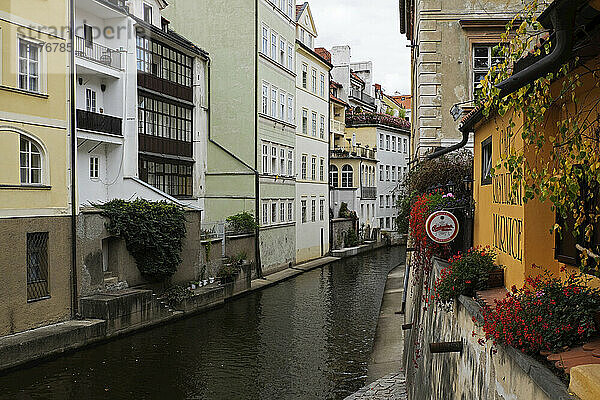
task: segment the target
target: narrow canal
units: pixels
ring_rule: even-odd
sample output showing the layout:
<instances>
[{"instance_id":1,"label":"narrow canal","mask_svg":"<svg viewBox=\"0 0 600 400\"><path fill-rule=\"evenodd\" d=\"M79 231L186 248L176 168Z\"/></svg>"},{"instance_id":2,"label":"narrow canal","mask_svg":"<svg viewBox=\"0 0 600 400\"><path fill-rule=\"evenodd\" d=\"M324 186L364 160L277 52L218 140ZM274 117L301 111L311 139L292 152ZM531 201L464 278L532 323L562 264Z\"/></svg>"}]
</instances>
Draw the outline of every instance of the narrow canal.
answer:
<instances>
[{"instance_id":1,"label":"narrow canal","mask_svg":"<svg viewBox=\"0 0 600 400\"><path fill-rule=\"evenodd\" d=\"M344 260L299 276L293 279L228 303L223 307L178 322L126 337L0 377L0 399L220 399L342 399L364 386L387 272L405 261L405 247L396 247Z\"/></svg>"}]
</instances>

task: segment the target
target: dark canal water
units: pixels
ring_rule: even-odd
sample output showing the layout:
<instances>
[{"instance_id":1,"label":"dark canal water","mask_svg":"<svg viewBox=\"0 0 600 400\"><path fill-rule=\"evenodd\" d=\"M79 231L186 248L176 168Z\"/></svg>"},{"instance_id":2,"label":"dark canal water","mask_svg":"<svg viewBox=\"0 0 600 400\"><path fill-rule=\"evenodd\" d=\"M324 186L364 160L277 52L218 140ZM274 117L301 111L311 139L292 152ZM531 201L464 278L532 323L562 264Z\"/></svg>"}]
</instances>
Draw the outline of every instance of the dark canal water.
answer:
<instances>
[{"instance_id":1,"label":"dark canal water","mask_svg":"<svg viewBox=\"0 0 600 400\"><path fill-rule=\"evenodd\" d=\"M228 303L224 307L187 319L84 350L28 369L0 377L0 399L216 399L342 399L364 385L386 276L391 269L404 262L405 248L392 248L338 262Z\"/></svg>"}]
</instances>

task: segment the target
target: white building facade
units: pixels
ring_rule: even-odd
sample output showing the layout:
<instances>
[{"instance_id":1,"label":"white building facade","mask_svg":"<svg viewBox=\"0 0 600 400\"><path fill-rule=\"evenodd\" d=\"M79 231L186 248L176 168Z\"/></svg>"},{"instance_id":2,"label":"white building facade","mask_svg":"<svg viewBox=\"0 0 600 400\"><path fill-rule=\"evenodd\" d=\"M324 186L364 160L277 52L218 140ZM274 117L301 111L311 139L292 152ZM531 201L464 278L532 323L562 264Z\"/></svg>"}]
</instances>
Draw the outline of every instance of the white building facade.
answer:
<instances>
[{"instance_id":1,"label":"white building facade","mask_svg":"<svg viewBox=\"0 0 600 400\"><path fill-rule=\"evenodd\" d=\"M313 47L317 34L308 2L298 7L297 17L296 60L296 168L298 172L296 180L296 263L320 257L329 252L329 186L328 182L329 148L329 74L332 66L315 52Z\"/></svg>"},{"instance_id":2,"label":"white building facade","mask_svg":"<svg viewBox=\"0 0 600 400\"><path fill-rule=\"evenodd\" d=\"M207 54L168 28L168 22L161 17L161 11L168 5L162 0L140 0L77 0L76 5L76 36L74 45L76 65L77 165L79 202L83 207L116 199L142 198L155 201L165 200L202 210L203 185L208 124Z\"/></svg>"}]
</instances>

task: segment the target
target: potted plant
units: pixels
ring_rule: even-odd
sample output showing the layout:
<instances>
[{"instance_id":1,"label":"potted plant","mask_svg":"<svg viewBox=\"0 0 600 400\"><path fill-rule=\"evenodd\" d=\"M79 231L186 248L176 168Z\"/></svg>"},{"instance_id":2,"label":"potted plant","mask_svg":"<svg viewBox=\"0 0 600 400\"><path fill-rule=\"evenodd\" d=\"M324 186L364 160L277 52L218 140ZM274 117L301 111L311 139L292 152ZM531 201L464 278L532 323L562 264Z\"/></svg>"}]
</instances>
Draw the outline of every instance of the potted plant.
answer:
<instances>
[{"instance_id":1,"label":"potted plant","mask_svg":"<svg viewBox=\"0 0 600 400\"><path fill-rule=\"evenodd\" d=\"M212 284L214 283L215 279L214 277L209 277L209 283Z\"/></svg>"},{"instance_id":2,"label":"potted plant","mask_svg":"<svg viewBox=\"0 0 600 400\"><path fill-rule=\"evenodd\" d=\"M195 290L197 287L197 283L195 282L191 282L191 290Z\"/></svg>"}]
</instances>

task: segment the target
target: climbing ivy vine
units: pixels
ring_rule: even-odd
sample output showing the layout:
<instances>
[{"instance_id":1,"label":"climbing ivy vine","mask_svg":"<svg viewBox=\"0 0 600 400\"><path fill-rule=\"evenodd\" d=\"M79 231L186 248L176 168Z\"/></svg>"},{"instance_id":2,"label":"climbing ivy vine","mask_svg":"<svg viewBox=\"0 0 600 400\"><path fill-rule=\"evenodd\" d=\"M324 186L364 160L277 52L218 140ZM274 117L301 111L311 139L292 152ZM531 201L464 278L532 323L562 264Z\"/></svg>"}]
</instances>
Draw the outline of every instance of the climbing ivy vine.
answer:
<instances>
[{"instance_id":1,"label":"climbing ivy vine","mask_svg":"<svg viewBox=\"0 0 600 400\"><path fill-rule=\"evenodd\" d=\"M538 0L526 0L523 8L508 25L496 50L505 59L491 68L487 76L481 83L481 91L478 101L485 118L504 118L508 125L501 133L501 147L498 161L491 172L496 173L501 170L512 177L512 195L521 195L524 202L537 198L543 202L550 201L553 209L565 220L570 219L574 220L574 232L581 257L581 267L585 272L600 276L598 239L594 240L600 217L600 110L600 65L598 57L586 59L575 57L552 73L547 74L502 98L496 85L511 76L513 65L525 56L533 58L550 54L554 44L553 39L537 20L541 10ZM562 235L560 224L555 224L553 230Z\"/></svg>"}]
</instances>

